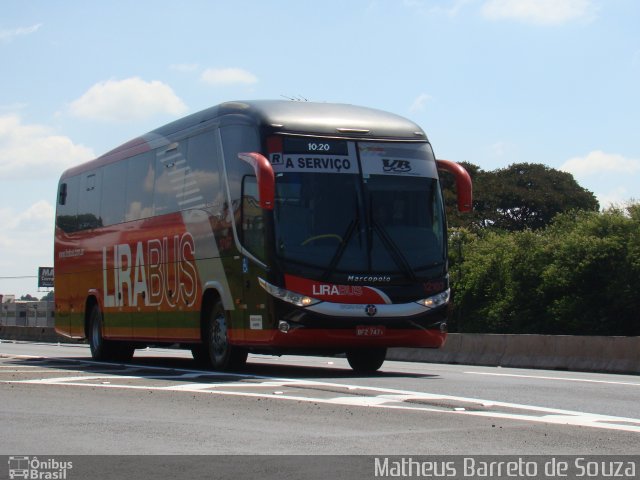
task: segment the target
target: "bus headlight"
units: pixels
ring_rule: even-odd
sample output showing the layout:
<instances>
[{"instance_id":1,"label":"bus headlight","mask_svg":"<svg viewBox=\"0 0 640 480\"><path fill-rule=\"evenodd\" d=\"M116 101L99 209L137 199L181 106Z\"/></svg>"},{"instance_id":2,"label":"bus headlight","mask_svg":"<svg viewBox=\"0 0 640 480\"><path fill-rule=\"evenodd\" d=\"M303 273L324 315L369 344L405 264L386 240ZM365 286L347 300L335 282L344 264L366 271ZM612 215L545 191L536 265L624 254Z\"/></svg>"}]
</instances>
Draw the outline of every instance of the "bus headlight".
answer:
<instances>
[{"instance_id":1,"label":"bus headlight","mask_svg":"<svg viewBox=\"0 0 640 480\"><path fill-rule=\"evenodd\" d=\"M432 296L425 299L420 300L415 303L417 303L424 306L428 308L434 308L445 305L449 302L450 296L450 288L440 293Z\"/></svg>"},{"instance_id":2,"label":"bus headlight","mask_svg":"<svg viewBox=\"0 0 640 480\"><path fill-rule=\"evenodd\" d=\"M262 288L270 294L279 299L300 307L307 307L321 302L320 300L310 297L275 286L267 282L261 278L258 278L259 283Z\"/></svg>"}]
</instances>

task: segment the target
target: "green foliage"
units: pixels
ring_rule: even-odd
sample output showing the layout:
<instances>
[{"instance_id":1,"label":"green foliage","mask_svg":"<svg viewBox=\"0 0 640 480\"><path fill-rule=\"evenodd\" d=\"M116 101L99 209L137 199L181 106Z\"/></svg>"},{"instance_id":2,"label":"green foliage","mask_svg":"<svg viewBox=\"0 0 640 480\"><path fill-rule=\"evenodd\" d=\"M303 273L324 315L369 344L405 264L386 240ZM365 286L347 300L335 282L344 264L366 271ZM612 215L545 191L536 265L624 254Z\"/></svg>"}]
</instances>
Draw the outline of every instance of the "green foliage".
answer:
<instances>
[{"instance_id":1,"label":"green foliage","mask_svg":"<svg viewBox=\"0 0 640 480\"><path fill-rule=\"evenodd\" d=\"M455 201L456 197L453 179L446 175L441 175L448 218L450 226L460 226L480 228L497 228L510 231L519 231L527 229L535 230L547 226L558 213L576 210L584 210L597 211L599 206L594 194L579 185L571 174L557 170L541 164L517 163L506 168L487 172L472 164L461 162L472 178L474 194L474 213L460 215L456 210Z\"/></svg>"},{"instance_id":2,"label":"green foliage","mask_svg":"<svg viewBox=\"0 0 640 480\"><path fill-rule=\"evenodd\" d=\"M450 238L451 272L454 289L454 328L466 332L608 335L640 335L640 218L638 204L624 209L610 209L605 212L577 211L558 215L549 227L535 231L527 230L512 232L491 231L475 235L464 229L454 230Z\"/></svg>"},{"instance_id":3,"label":"green foliage","mask_svg":"<svg viewBox=\"0 0 640 480\"><path fill-rule=\"evenodd\" d=\"M55 291L51 290L46 295L41 298L41 301L54 301L54 292Z\"/></svg>"}]
</instances>

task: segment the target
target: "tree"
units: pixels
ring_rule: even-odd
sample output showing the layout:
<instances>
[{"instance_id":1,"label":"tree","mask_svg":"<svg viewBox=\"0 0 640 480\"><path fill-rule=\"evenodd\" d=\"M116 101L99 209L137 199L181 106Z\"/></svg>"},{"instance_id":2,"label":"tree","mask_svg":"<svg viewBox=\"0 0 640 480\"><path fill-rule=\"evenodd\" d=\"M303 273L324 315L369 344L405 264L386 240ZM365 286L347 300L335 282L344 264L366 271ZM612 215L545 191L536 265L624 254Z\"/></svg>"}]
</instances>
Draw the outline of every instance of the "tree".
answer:
<instances>
[{"instance_id":1,"label":"tree","mask_svg":"<svg viewBox=\"0 0 640 480\"><path fill-rule=\"evenodd\" d=\"M640 219L634 218L622 209L612 208L604 212L576 212L558 216L545 233L549 243L549 261L542 274L539 289L545 296L549 322L546 327L550 332L599 334L604 335L640 335L640 234Z\"/></svg>"},{"instance_id":2,"label":"tree","mask_svg":"<svg viewBox=\"0 0 640 480\"><path fill-rule=\"evenodd\" d=\"M479 228L489 227L511 231L520 231L526 229L536 230L547 226L558 213L579 210L598 211L599 205L593 193L581 187L569 173L560 171L541 164L515 163L506 168L487 172L472 164L462 163L469 172L473 182L474 194L474 212L470 215L461 215L455 212L455 193L452 179L443 178L443 185L448 218L450 226L463 226Z\"/></svg>"},{"instance_id":3,"label":"tree","mask_svg":"<svg viewBox=\"0 0 640 480\"><path fill-rule=\"evenodd\" d=\"M454 327L463 332L640 336L640 206L636 205L625 209L613 208L604 212L574 211L557 215L547 228L510 232L494 229L486 229L475 235L459 228L450 237L450 255L454 263L451 271L454 296Z\"/></svg>"},{"instance_id":4,"label":"tree","mask_svg":"<svg viewBox=\"0 0 640 480\"><path fill-rule=\"evenodd\" d=\"M41 301L54 301L54 292L55 291L51 290L46 295L41 298Z\"/></svg>"}]
</instances>

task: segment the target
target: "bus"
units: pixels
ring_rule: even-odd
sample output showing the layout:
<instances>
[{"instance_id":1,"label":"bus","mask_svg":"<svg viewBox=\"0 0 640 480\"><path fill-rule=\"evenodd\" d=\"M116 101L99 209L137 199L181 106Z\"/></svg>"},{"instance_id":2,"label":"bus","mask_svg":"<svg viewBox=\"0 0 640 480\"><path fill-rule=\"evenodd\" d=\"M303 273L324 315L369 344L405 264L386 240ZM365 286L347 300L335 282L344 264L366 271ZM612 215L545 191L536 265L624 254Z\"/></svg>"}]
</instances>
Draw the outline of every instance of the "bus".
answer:
<instances>
[{"instance_id":1,"label":"bus","mask_svg":"<svg viewBox=\"0 0 640 480\"><path fill-rule=\"evenodd\" d=\"M128 142L98 158L63 172L58 184L55 232L55 317L57 333L76 339L87 339L94 360L129 361L138 347L172 345L191 350L195 360L217 370L242 368L249 352L279 355L290 353L344 354L354 371L373 372L382 367L388 347L441 347L445 341L450 293L447 260L446 223L438 169L455 175L459 210L471 209L471 180L458 163L436 159L426 135L418 125L404 118L375 109L342 104L263 100L227 102L179 119Z\"/></svg>"}]
</instances>

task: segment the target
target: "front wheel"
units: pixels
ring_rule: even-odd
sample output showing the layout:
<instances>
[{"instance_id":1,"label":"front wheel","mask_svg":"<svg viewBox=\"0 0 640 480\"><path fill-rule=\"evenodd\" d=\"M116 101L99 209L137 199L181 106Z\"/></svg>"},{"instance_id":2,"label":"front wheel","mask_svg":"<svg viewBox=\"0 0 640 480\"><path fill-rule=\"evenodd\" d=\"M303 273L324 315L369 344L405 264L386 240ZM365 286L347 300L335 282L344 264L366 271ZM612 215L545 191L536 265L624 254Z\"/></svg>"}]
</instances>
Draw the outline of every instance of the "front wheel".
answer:
<instances>
[{"instance_id":1,"label":"front wheel","mask_svg":"<svg viewBox=\"0 0 640 480\"><path fill-rule=\"evenodd\" d=\"M385 360L387 351L387 348L368 348L364 349L355 349L347 352L347 359L349 364L355 372L362 373L374 373L381 367Z\"/></svg>"},{"instance_id":2,"label":"front wheel","mask_svg":"<svg viewBox=\"0 0 640 480\"><path fill-rule=\"evenodd\" d=\"M120 361L125 362L130 361L133 356L135 350L133 345L128 343L112 341L104 339L103 334L103 317L99 305L93 305L89 315L89 342L92 358L99 361Z\"/></svg>"},{"instance_id":3,"label":"front wheel","mask_svg":"<svg viewBox=\"0 0 640 480\"><path fill-rule=\"evenodd\" d=\"M221 301L217 300L208 310L205 317L204 345L210 365L215 369L222 370L238 369L243 367L247 360L248 352L244 349L230 344L228 338L229 321Z\"/></svg>"}]
</instances>

